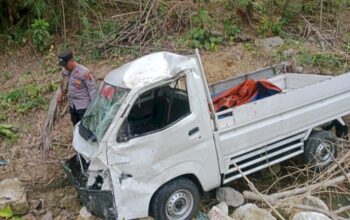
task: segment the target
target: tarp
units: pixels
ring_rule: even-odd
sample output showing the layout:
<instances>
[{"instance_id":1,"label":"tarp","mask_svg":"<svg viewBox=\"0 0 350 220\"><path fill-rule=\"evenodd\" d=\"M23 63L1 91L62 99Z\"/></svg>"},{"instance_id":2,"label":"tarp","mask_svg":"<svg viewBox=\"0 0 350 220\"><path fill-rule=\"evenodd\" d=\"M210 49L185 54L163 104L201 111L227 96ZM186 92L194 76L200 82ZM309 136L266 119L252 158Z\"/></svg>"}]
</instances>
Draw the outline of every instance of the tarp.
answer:
<instances>
[{"instance_id":1,"label":"tarp","mask_svg":"<svg viewBox=\"0 0 350 220\"><path fill-rule=\"evenodd\" d=\"M230 108L244 104L253 101L260 99L282 92L280 88L270 82L266 80L260 80L256 81L250 79L236 86L224 91L215 97L214 96L213 101L215 112L221 111Z\"/></svg>"}]
</instances>

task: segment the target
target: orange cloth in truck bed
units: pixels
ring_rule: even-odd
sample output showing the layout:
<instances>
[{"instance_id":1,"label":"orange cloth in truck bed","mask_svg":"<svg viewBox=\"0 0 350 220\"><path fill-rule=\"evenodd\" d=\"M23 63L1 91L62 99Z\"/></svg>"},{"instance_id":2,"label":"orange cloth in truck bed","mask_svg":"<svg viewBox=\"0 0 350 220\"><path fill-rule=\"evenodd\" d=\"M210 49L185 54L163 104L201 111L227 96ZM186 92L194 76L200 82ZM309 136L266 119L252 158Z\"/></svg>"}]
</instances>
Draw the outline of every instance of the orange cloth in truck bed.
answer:
<instances>
[{"instance_id":1,"label":"orange cloth in truck bed","mask_svg":"<svg viewBox=\"0 0 350 220\"><path fill-rule=\"evenodd\" d=\"M249 79L244 82L234 87L224 91L214 98L213 99L214 108L215 112L223 110L244 104L252 101L272 95L283 91L281 89L270 82L266 80L259 80L257 81ZM263 93L265 94L258 94Z\"/></svg>"}]
</instances>

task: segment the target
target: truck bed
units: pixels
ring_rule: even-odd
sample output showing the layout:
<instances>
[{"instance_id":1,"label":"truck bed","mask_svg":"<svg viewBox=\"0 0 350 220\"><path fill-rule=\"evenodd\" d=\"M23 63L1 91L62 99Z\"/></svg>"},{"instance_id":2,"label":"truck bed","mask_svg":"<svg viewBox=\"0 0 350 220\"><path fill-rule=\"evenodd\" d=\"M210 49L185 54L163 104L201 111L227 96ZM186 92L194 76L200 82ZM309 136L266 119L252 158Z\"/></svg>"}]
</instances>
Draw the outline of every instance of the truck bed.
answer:
<instances>
[{"instance_id":1,"label":"truck bed","mask_svg":"<svg viewBox=\"0 0 350 220\"><path fill-rule=\"evenodd\" d=\"M223 161L220 165L221 172L224 176L224 183L228 182L241 176L235 165L236 163L245 174L249 174L297 155L303 153L304 148L303 144L313 128L350 113L350 73L335 77L320 75L294 74L295 73L281 74L276 74L270 69L264 69L264 70L236 78L229 79L209 86L209 90L216 93L224 90L239 83L248 78L258 79L267 78L268 80L281 88L283 92L269 97L219 112L215 114L215 118L217 127L216 138L216 142L218 146L219 161Z\"/></svg>"}]
</instances>

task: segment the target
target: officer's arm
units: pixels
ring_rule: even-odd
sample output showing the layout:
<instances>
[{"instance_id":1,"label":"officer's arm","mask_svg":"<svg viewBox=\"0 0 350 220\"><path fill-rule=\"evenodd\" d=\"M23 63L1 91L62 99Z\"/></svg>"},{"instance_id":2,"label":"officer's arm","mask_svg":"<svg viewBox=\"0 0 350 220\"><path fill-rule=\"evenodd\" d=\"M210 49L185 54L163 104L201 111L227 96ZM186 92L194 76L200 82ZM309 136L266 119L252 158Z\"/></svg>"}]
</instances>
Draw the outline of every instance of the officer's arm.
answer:
<instances>
[{"instance_id":1,"label":"officer's arm","mask_svg":"<svg viewBox=\"0 0 350 220\"><path fill-rule=\"evenodd\" d=\"M88 71L84 73L84 81L88 89L89 95L91 100L95 97L97 90L94 77L93 76L91 72L89 71Z\"/></svg>"},{"instance_id":2,"label":"officer's arm","mask_svg":"<svg viewBox=\"0 0 350 220\"><path fill-rule=\"evenodd\" d=\"M65 70L64 69L61 73L62 76L61 85L60 84L62 94L65 95L67 94L68 90L68 89L69 73Z\"/></svg>"},{"instance_id":3,"label":"officer's arm","mask_svg":"<svg viewBox=\"0 0 350 220\"><path fill-rule=\"evenodd\" d=\"M58 93L57 100L57 102L61 102L63 97L67 95L68 89L68 83L69 79L68 74L64 69L61 73L62 77L60 84L61 91L59 95Z\"/></svg>"}]
</instances>

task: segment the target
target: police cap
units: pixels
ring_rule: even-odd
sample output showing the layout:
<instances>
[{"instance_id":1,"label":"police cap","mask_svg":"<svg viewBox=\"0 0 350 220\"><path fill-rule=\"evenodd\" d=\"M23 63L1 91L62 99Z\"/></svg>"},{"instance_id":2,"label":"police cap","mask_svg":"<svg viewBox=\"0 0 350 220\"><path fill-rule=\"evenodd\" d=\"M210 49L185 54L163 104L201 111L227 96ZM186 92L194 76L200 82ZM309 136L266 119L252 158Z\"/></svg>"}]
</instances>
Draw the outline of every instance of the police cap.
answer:
<instances>
[{"instance_id":1,"label":"police cap","mask_svg":"<svg viewBox=\"0 0 350 220\"><path fill-rule=\"evenodd\" d=\"M65 67L67 65L68 61L72 59L73 57L73 53L70 51L66 51L58 55L59 61L59 66Z\"/></svg>"}]
</instances>

